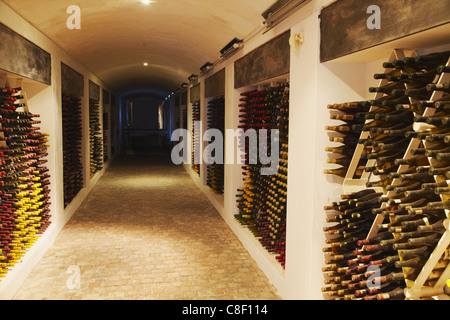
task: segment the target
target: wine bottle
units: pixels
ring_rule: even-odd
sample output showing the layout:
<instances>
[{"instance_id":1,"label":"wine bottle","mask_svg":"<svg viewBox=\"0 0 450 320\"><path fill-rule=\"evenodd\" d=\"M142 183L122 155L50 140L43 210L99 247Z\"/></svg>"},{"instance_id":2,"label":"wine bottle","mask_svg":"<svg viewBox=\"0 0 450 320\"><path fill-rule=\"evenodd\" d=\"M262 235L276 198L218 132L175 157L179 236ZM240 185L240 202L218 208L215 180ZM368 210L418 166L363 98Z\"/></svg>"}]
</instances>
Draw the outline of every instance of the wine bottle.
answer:
<instances>
[{"instance_id":1,"label":"wine bottle","mask_svg":"<svg viewBox=\"0 0 450 320\"><path fill-rule=\"evenodd\" d=\"M338 110L348 112L355 112L353 113L361 112L365 112L369 111L371 105L366 102L368 101L356 101L358 102L353 102L337 104L331 104L327 106L328 109L333 110Z\"/></svg>"},{"instance_id":2,"label":"wine bottle","mask_svg":"<svg viewBox=\"0 0 450 320\"><path fill-rule=\"evenodd\" d=\"M415 100L429 100L431 96L431 92L425 87L417 89L393 89L392 94L399 96L407 96Z\"/></svg>"},{"instance_id":3,"label":"wine bottle","mask_svg":"<svg viewBox=\"0 0 450 320\"><path fill-rule=\"evenodd\" d=\"M447 50L446 52L433 53L425 55L422 55L414 57L407 57L403 60L404 64L411 68L418 70L431 70L445 64L448 61L450 54Z\"/></svg>"},{"instance_id":4,"label":"wine bottle","mask_svg":"<svg viewBox=\"0 0 450 320\"><path fill-rule=\"evenodd\" d=\"M443 72L438 70L440 70L438 66L436 68L429 70L412 73L407 74L408 79L411 80L424 83L431 83L435 82L437 75L438 75Z\"/></svg>"},{"instance_id":5,"label":"wine bottle","mask_svg":"<svg viewBox=\"0 0 450 320\"><path fill-rule=\"evenodd\" d=\"M448 66L442 65L437 67L437 72L440 73L449 73L450 71L450 67Z\"/></svg>"},{"instance_id":6,"label":"wine bottle","mask_svg":"<svg viewBox=\"0 0 450 320\"><path fill-rule=\"evenodd\" d=\"M347 168L351 161L351 158L347 157L341 157L343 158L327 159L327 163L332 164L338 164L343 166Z\"/></svg>"},{"instance_id":7,"label":"wine bottle","mask_svg":"<svg viewBox=\"0 0 450 320\"><path fill-rule=\"evenodd\" d=\"M377 300L404 300L405 298L405 293L403 288L399 287L389 292L377 294Z\"/></svg>"},{"instance_id":8,"label":"wine bottle","mask_svg":"<svg viewBox=\"0 0 450 320\"><path fill-rule=\"evenodd\" d=\"M388 77L400 75L401 74L401 70L397 68L396 67L395 69L393 65L390 67L394 68L392 71L391 71L384 73L378 73L374 74L374 79L388 79ZM386 65L388 65L387 63Z\"/></svg>"},{"instance_id":9,"label":"wine bottle","mask_svg":"<svg viewBox=\"0 0 450 320\"><path fill-rule=\"evenodd\" d=\"M448 83L444 83L446 84L428 84L426 88L429 91L443 91L447 93L450 93L450 84Z\"/></svg>"},{"instance_id":10,"label":"wine bottle","mask_svg":"<svg viewBox=\"0 0 450 320\"><path fill-rule=\"evenodd\" d=\"M415 156L405 159L396 159L395 162L396 165L402 165L419 166L428 164L428 161L426 157L422 156Z\"/></svg>"},{"instance_id":11,"label":"wine bottle","mask_svg":"<svg viewBox=\"0 0 450 320\"><path fill-rule=\"evenodd\" d=\"M376 193L376 191L372 189L363 189L361 191L349 194L345 194L341 195L341 199L345 200L346 199L357 199L365 196L368 195Z\"/></svg>"},{"instance_id":12,"label":"wine bottle","mask_svg":"<svg viewBox=\"0 0 450 320\"><path fill-rule=\"evenodd\" d=\"M386 85L379 87L371 87L369 88L369 92L376 93L374 92L379 93L392 94L392 90L397 89L405 89L405 84L401 82L391 82Z\"/></svg>"},{"instance_id":13,"label":"wine bottle","mask_svg":"<svg viewBox=\"0 0 450 320\"><path fill-rule=\"evenodd\" d=\"M422 70L418 68L417 69L413 66L411 64L411 66L407 64L402 60L404 59L397 59L390 62L384 62L383 64L383 68L391 69L391 68L395 70L404 71L408 73L416 72Z\"/></svg>"},{"instance_id":14,"label":"wine bottle","mask_svg":"<svg viewBox=\"0 0 450 320\"><path fill-rule=\"evenodd\" d=\"M331 137L330 136L329 141L332 142L342 143L348 146L353 146L357 144L358 140L358 138L353 136L345 136L341 137Z\"/></svg>"}]
</instances>

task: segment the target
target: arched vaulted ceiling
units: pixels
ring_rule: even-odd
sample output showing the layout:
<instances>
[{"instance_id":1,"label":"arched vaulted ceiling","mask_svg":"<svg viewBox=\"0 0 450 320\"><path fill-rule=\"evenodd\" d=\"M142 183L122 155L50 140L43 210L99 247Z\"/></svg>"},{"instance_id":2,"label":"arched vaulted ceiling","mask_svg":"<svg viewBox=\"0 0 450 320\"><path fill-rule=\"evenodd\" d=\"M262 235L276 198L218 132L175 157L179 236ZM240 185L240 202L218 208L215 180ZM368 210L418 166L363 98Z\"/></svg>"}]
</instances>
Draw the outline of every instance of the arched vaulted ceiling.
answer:
<instances>
[{"instance_id":1,"label":"arched vaulted ceiling","mask_svg":"<svg viewBox=\"0 0 450 320\"><path fill-rule=\"evenodd\" d=\"M276 1L269 0L157 0L147 5L142 4L140 0L79 0L75 1L47 0L2 0L9 6L48 37L55 42L118 93L136 89L144 88L169 92L175 90L192 74L199 74L202 64L215 61L220 55L219 51L235 37L242 38L261 25L263 19L261 14ZM81 30L71 30L67 29L67 20L70 16L66 10L71 5L77 5L81 10ZM149 63L147 67L142 66L144 62Z\"/></svg>"}]
</instances>

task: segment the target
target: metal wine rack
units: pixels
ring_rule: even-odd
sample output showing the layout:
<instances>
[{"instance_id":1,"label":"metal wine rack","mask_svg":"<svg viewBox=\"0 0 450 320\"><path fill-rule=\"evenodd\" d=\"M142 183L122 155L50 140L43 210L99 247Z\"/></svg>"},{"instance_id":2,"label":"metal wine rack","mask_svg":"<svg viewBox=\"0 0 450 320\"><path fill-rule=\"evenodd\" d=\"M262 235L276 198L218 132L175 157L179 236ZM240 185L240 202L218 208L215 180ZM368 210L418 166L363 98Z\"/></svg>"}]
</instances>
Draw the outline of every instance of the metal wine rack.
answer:
<instances>
[{"instance_id":1,"label":"metal wine rack","mask_svg":"<svg viewBox=\"0 0 450 320\"><path fill-rule=\"evenodd\" d=\"M272 175L262 175L260 171L262 166L257 163L257 152L251 152L244 134L239 137L241 151L246 164L242 168L244 187L238 190L236 203L240 212L234 216L240 223L248 228L266 250L273 255L283 269L285 268L286 238L286 214L288 163L288 138L289 116L289 81L280 83L272 82L268 87L261 85L255 90L241 93L240 114L240 124L238 128L245 131L251 129L257 130L262 129L278 129L279 153L278 166ZM272 149L269 145L271 138L267 136L267 148ZM258 144L259 149L265 147Z\"/></svg>"},{"instance_id":2,"label":"metal wine rack","mask_svg":"<svg viewBox=\"0 0 450 320\"><path fill-rule=\"evenodd\" d=\"M103 138L101 126L100 121L100 109L99 102L94 99L89 99L89 117L90 157L90 172L91 178L98 172L103 169Z\"/></svg>"},{"instance_id":3,"label":"metal wine rack","mask_svg":"<svg viewBox=\"0 0 450 320\"><path fill-rule=\"evenodd\" d=\"M82 138L83 140L82 127L82 113L81 98L79 97L63 94L62 97L62 120L63 126L62 130L63 142L63 178L64 200L64 207L67 207L77 195L82 188L84 183L83 166L81 156Z\"/></svg>"},{"instance_id":4,"label":"metal wine rack","mask_svg":"<svg viewBox=\"0 0 450 320\"><path fill-rule=\"evenodd\" d=\"M200 155L201 139L200 135L201 131L200 124L200 102L194 102L192 106L192 137L193 137L191 158L192 162L192 168L200 177Z\"/></svg>"},{"instance_id":5,"label":"metal wine rack","mask_svg":"<svg viewBox=\"0 0 450 320\"><path fill-rule=\"evenodd\" d=\"M109 133L110 125L109 127L110 121L110 116L108 112L104 112L103 115L103 161L106 163L109 159Z\"/></svg>"},{"instance_id":6,"label":"metal wine rack","mask_svg":"<svg viewBox=\"0 0 450 320\"><path fill-rule=\"evenodd\" d=\"M15 119L16 115L10 118L2 113L0 127L0 144L2 152L2 172L0 179L2 185L9 189L2 189L0 203L2 208L0 212L1 216L0 233L1 242L0 259L0 280L13 268L20 263L23 257L51 224L49 179L48 168L41 166L46 163L48 135L40 132L39 128L32 126L41 122L38 120L33 120L23 125L24 118ZM10 98L15 98L23 112L30 113L26 93L23 89L23 80L18 78L15 84L17 92ZM8 77L0 77L0 88L5 89L10 89ZM17 181L16 185L8 186L13 180ZM40 116L35 114L30 117ZM2 101L4 97L0 97Z\"/></svg>"},{"instance_id":7,"label":"metal wine rack","mask_svg":"<svg viewBox=\"0 0 450 320\"><path fill-rule=\"evenodd\" d=\"M450 299L448 294L445 289L446 283L450 277L450 264L447 265L433 284L426 286L425 284L430 275L435 269L444 254L449 247L450 243L450 223L449 210L445 209L445 213L447 218L444 222L444 226L446 230L414 281L405 279L406 284L405 293L405 297L410 300L427 299ZM364 144L358 144L356 148L343 183L343 192L346 194L359 191L367 188L366 185L371 178L371 172L364 172L359 178L354 178L356 170L360 162L364 149ZM426 149L428 143L426 140L422 140L418 138L412 138L402 159L408 159L414 156L411 150L417 148L422 143ZM379 226L385 218L382 214L377 214L367 237L369 239L377 235ZM406 58L403 50L396 50L390 55L389 62ZM444 84L450 82L450 73L441 72L436 84ZM430 103L438 100L444 95L444 91L435 91L431 95ZM449 186L450 183L444 175L433 175L436 182L446 181ZM425 124L414 122L413 129L417 132L424 129ZM393 191L387 191L385 187L377 187L376 190L389 197ZM435 108L426 108L422 116L432 116L435 112ZM400 165L396 172L401 173L408 169L408 165ZM375 165L376 159L369 159L366 164L366 168ZM364 139L368 138L370 133L366 131L361 133L360 139ZM380 88L389 82L385 79L381 79L379 85ZM400 179L396 178L391 181L392 186L399 184ZM376 93L374 99L379 99L384 96L384 93ZM450 199L449 195L440 195L442 200L445 201ZM429 164L433 166L435 159L428 156ZM410 97L410 103L414 104L416 101ZM393 69L385 69L385 73L389 73ZM373 111L377 107L372 106L369 111ZM410 56L415 56L418 54L414 51ZM450 66L450 60L446 62L446 66ZM405 274L407 272L406 268L402 268ZM386 205L384 202L382 208ZM408 89L407 83L405 88Z\"/></svg>"},{"instance_id":8,"label":"metal wine rack","mask_svg":"<svg viewBox=\"0 0 450 320\"><path fill-rule=\"evenodd\" d=\"M225 124L224 120L225 110L225 103L224 98L222 95L221 97L217 97L209 101L207 109L207 128L220 130L224 138L225 136ZM207 174L206 183L214 192L219 194L223 194L224 190L224 164L216 163L212 163L207 165Z\"/></svg>"}]
</instances>

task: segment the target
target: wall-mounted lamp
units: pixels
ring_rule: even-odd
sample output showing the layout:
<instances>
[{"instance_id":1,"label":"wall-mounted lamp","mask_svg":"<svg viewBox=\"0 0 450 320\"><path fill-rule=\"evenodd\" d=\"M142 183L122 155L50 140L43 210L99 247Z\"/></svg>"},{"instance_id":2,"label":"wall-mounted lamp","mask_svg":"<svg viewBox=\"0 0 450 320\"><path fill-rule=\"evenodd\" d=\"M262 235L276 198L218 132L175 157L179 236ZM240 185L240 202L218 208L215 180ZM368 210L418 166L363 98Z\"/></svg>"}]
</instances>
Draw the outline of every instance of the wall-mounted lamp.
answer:
<instances>
[{"instance_id":1,"label":"wall-mounted lamp","mask_svg":"<svg viewBox=\"0 0 450 320\"><path fill-rule=\"evenodd\" d=\"M305 37L303 32L295 34L292 34L289 40L289 43L292 48L293 48L294 52L298 53L300 50L301 45L304 43L304 39Z\"/></svg>"}]
</instances>

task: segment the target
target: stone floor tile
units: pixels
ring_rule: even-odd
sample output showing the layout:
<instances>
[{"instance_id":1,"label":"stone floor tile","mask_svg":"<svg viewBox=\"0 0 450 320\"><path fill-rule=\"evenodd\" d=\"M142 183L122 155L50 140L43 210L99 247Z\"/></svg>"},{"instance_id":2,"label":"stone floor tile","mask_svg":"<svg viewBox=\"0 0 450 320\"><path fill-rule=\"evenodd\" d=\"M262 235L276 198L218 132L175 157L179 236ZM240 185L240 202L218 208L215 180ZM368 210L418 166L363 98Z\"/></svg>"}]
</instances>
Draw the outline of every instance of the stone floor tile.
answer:
<instances>
[{"instance_id":1,"label":"stone floor tile","mask_svg":"<svg viewBox=\"0 0 450 320\"><path fill-rule=\"evenodd\" d=\"M172 165L168 157L153 157L129 156L117 158L90 193L16 293L13 300L120 300L125 299L168 300L217 300L248 299L279 300L279 295L236 237L182 167ZM71 287L75 274L69 272L70 268L79 268L79 289Z\"/></svg>"}]
</instances>

